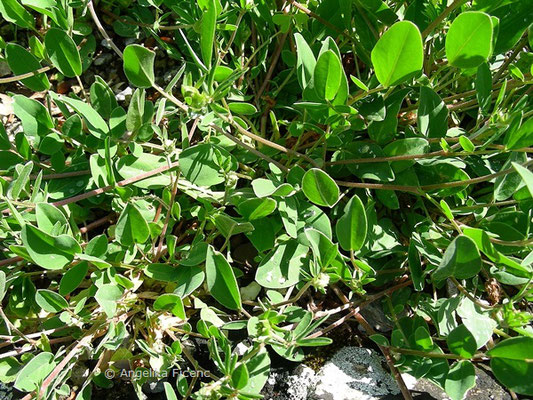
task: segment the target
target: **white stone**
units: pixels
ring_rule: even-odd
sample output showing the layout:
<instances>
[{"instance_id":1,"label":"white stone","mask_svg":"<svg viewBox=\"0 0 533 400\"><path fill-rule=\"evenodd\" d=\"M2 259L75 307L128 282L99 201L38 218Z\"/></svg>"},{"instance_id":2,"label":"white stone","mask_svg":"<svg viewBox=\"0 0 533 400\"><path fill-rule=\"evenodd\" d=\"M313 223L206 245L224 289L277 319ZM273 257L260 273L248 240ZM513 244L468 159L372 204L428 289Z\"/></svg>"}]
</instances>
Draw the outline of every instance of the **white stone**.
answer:
<instances>
[{"instance_id":1,"label":"white stone","mask_svg":"<svg viewBox=\"0 0 533 400\"><path fill-rule=\"evenodd\" d=\"M304 364L300 364L294 371L294 374L288 378L289 389L287 391L288 396L292 400L306 400L312 392L314 386L316 381L316 375L314 371L310 368Z\"/></svg>"},{"instance_id":2,"label":"white stone","mask_svg":"<svg viewBox=\"0 0 533 400\"><path fill-rule=\"evenodd\" d=\"M12 107L13 100L11 97L3 94L0 94L0 117L3 116L8 116L12 114L13 112L13 105Z\"/></svg>"},{"instance_id":3,"label":"white stone","mask_svg":"<svg viewBox=\"0 0 533 400\"><path fill-rule=\"evenodd\" d=\"M238 355L238 356L242 356L248 351L249 347L243 342L241 342L237 344L234 349L234 353Z\"/></svg>"},{"instance_id":4,"label":"white stone","mask_svg":"<svg viewBox=\"0 0 533 400\"><path fill-rule=\"evenodd\" d=\"M344 347L335 354L322 368L317 376L317 382L313 398L317 400L377 400L387 395L395 395L401 393L393 377L381 366L385 361L383 357L373 350L364 348L352 347Z\"/></svg>"},{"instance_id":5,"label":"white stone","mask_svg":"<svg viewBox=\"0 0 533 400\"><path fill-rule=\"evenodd\" d=\"M124 101L133 94L133 89L130 87L128 87L116 94L116 100L120 102L123 101Z\"/></svg>"}]
</instances>

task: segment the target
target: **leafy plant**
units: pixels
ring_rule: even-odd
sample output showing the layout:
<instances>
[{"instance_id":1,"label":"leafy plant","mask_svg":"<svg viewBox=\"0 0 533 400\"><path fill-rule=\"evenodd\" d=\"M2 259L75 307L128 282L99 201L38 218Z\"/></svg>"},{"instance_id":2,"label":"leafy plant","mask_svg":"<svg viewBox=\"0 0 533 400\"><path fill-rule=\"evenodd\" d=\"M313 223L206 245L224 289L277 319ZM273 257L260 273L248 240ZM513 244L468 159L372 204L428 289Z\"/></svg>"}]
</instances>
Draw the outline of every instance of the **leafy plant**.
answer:
<instances>
[{"instance_id":1,"label":"leafy plant","mask_svg":"<svg viewBox=\"0 0 533 400\"><path fill-rule=\"evenodd\" d=\"M164 382L167 399L259 398L268 376L273 352L293 362L305 362L306 348L333 345L331 330L354 319L366 329L365 344L381 348L406 400L411 398L399 371L432 381L454 400L464 399L476 384L475 363L485 363L508 391L533 396L532 264L533 112L531 93L533 66L533 8L528 0L490 1L297 1L177 0L0 0L0 69L12 72L1 77L0 170L0 316L4 353L0 355L0 379L30 397L91 399L93 386L109 388L126 364L136 374L130 379L139 398L146 380L167 378L172 370L195 371ZM377 333L358 311L373 302L380 305L393 327L390 334ZM203 339L212 364L190 352L190 340ZM88 359L94 361L82 384L72 376Z\"/></svg>"}]
</instances>

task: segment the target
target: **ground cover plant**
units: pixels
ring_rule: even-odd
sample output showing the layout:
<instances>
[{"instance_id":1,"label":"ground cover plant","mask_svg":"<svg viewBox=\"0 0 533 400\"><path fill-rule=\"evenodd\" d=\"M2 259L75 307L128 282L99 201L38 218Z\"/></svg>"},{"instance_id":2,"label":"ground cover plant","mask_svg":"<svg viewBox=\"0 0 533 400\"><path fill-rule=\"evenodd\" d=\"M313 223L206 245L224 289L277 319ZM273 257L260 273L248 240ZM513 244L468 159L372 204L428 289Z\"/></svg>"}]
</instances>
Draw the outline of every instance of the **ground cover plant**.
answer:
<instances>
[{"instance_id":1,"label":"ground cover plant","mask_svg":"<svg viewBox=\"0 0 533 400\"><path fill-rule=\"evenodd\" d=\"M0 0L1 123L0 128L0 301L1 329L0 381L11 384L27 398L90 398L116 383L121 371L135 371L130 380L140 399L145 381L163 378L167 399L259 398L269 373L272 354L303 363L312 347L343 346L340 328L381 350L406 400L411 397L399 373L428 378L455 400L463 399L475 384L474 364L486 364L512 396L533 396L532 262L533 126L531 91L533 56L533 9L529 0L389 0L311 0L307 2L262 0ZM394 328L389 333L377 332L359 312L371 303L380 306ZM190 346L194 338L210 356L200 360ZM169 375L177 369L191 374Z\"/></svg>"}]
</instances>

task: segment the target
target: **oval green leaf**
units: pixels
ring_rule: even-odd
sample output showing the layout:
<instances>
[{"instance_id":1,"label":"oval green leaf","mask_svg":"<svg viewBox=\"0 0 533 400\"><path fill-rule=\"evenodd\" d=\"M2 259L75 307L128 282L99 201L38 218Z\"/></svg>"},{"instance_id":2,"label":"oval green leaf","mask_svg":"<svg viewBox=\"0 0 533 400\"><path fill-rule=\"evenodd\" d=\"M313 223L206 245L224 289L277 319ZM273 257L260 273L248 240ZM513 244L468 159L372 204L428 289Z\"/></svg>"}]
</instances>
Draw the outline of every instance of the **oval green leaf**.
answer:
<instances>
[{"instance_id":1,"label":"oval green leaf","mask_svg":"<svg viewBox=\"0 0 533 400\"><path fill-rule=\"evenodd\" d=\"M331 50L327 50L317 60L314 70L314 85L317 96L321 99L330 101L333 100L340 87L343 70L341 62L337 55Z\"/></svg>"},{"instance_id":2,"label":"oval green leaf","mask_svg":"<svg viewBox=\"0 0 533 400\"><path fill-rule=\"evenodd\" d=\"M235 102L233 103L229 103L228 106L230 110L231 111L237 114L246 115L252 115L256 113L257 112L257 108L251 104L242 102Z\"/></svg>"},{"instance_id":3,"label":"oval green leaf","mask_svg":"<svg viewBox=\"0 0 533 400\"><path fill-rule=\"evenodd\" d=\"M44 289L38 289L35 295L35 300L38 305L45 311L51 313L57 313L62 311L68 307L68 302L59 294L50 290Z\"/></svg>"},{"instance_id":4,"label":"oval green leaf","mask_svg":"<svg viewBox=\"0 0 533 400\"><path fill-rule=\"evenodd\" d=\"M469 11L460 14L453 22L446 36L445 50L449 65L461 68L475 68L484 62L487 61L492 51L492 40L493 30L492 21L490 16L482 12Z\"/></svg>"},{"instance_id":5,"label":"oval green leaf","mask_svg":"<svg viewBox=\"0 0 533 400\"><path fill-rule=\"evenodd\" d=\"M134 243L138 243L141 244L147 241L150 233L148 225L141 213L133 204L130 203L126 205L117 222L115 231L115 235L119 243L125 246L129 246Z\"/></svg>"},{"instance_id":6,"label":"oval green leaf","mask_svg":"<svg viewBox=\"0 0 533 400\"><path fill-rule=\"evenodd\" d=\"M360 249L363 245L366 239L367 233L367 219L364 206L360 198L356 195L354 195L347 204L344 209L344 214L339 219L336 225L336 230L337 238L342 249L346 251L355 251Z\"/></svg>"},{"instance_id":7,"label":"oval green leaf","mask_svg":"<svg viewBox=\"0 0 533 400\"><path fill-rule=\"evenodd\" d=\"M127 78L133 85L142 88L147 88L151 87L155 80L154 73L155 52L152 51L140 45L134 44L127 46L124 51L123 58L123 68Z\"/></svg>"},{"instance_id":8,"label":"oval green leaf","mask_svg":"<svg viewBox=\"0 0 533 400\"><path fill-rule=\"evenodd\" d=\"M75 77L81 75L82 71L82 65L80 55L76 45L70 36L63 30L56 28L50 28L46 34L44 42L45 44L46 51L53 65L64 75L68 77Z\"/></svg>"},{"instance_id":9,"label":"oval green leaf","mask_svg":"<svg viewBox=\"0 0 533 400\"><path fill-rule=\"evenodd\" d=\"M499 343L485 354L492 358L490 364L493 372L497 379L509 389L520 394L533 396L533 381L531 378L533 375L533 338L524 336L520 337L515 337L507 339Z\"/></svg>"},{"instance_id":10,"label":"oval green leaf","mask_svg":"<svg viewBox=\"0 0 533 400\"><path fill-rule=\"evenodd\" d=\"M325 172L317 168L313 168L306 172L302 180L302 189L307 198L314 203L318 205L332 207L337 201L339 197L339 188L335 181Z\"/></svg>"},{"instance_id":11,"label":"oval green leaf","mask_svg":"<svg viewBox=\"0 0 533 400\"><path fill-rule=\"evenodd\" d=\"M238 310L242 308L239 289L233 270L223 255L212 248L212 246L209 246L206 259L206 278L207 286L211 295L221 304L226 307L233 310Z\"/></svg>"},{"instance_id":12,"label":"oval green leaf","mask_svg":"<svg viewBox=\"0 0 533 400\"><path fill-rule=\"evenodd\" d=\"M452 276L458 279L467 279L477 275L481 268L481 259L480 254L475 242L469 237L464 235L460 235L453 240L446 250L439 266L433 273L433 279L439 281Z\"/></svg>"},{"instance_id":13,"label":"oval green leaf","mask_svg":"<svg viewBox=\"0 0 533 400\"><path fill-rule=\"evenodd\" d=\"M36 389L54 368L56 364L54 361L54 355L48 352L44 352L39 354L30 360L18 374L14 386L16 389L27 392L30 392Z\"/></svg>"},{"instance_id":14,"label":"oval green leaf","mask_svg":"<svg viewBox=\"0 0 533 400\"><path fill-rule=\"evenodd\" d=\"M20 75L37 71L42 67L37 58L18 44L10 43L6 46L5 51L7 62L9 67L15 75ZM21 80L22 83L30 89L37 92L47 90L50 88L50 83L45 73L41 73Z\"/></svg>"},{"instance_id":15,"label":"oval green leaf","mask_svg":"<svg viewBox=\"0 0 533 400\"><path fill-rule=\"evenodd\" d=\"M75 253L81 253L81 248L74 238L67 235L52 236L29 224L27 224L22 227L21 234L22 241L28 253L36 264L46 269L61 269L73 260Z\"/></svg>"},{"instance_id":16,"label":"oval green leaf","mask_svg":"<svg viewBox=\"0 0 533 400\"><path fill-rule=\"evenodd\" d=\"M371 60L374 67L377 79L385 87L387 87L400 84L412 78L422 69L423 63L423 47L421 34L416 25L409 21L402 21L396 23L386 31L373 48L371 55Z\"/></svg>"}]
</instances>

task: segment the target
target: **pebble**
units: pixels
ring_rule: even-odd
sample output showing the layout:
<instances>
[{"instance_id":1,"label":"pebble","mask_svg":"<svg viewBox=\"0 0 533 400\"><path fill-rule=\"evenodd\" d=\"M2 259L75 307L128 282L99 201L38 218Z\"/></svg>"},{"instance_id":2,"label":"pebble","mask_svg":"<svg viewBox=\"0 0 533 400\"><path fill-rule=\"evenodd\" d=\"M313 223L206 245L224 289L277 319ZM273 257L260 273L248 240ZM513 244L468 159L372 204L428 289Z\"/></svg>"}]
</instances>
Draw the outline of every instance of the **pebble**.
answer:
<instances>
[{"instance_id":1,"label":"pebble","mask_svg":"<svg viewBox=\"0 0 533 400\"><path fill-rule=\"evenodd\" d=\"M109 53L103 53L93 61L94 65L99 66L110 63L114 56Z\"/></svg>"},{"instance_id":2,"label":"pebble","mask_svg":"<svg viewBox=\"0 0 533 400\"><path fill-rule=\"evenodd\" d=\"M126 88L115 95L115 97L118 102L121 102L125 101L132 96L133 92L133 89L130 87L128 87Z\"/></svg>"},{"instance_id":3,"label":"pebble","mask_svg":"<svg viewBox=\"0 0 533 400\"><path fill-rule=\"evenodd\" d=\"M12 108L13 99L9 96L2 94L0 94L0 117L4 116L8 116L12 114L13 112L13 106Z\"/></svg>"}]
</instances>

